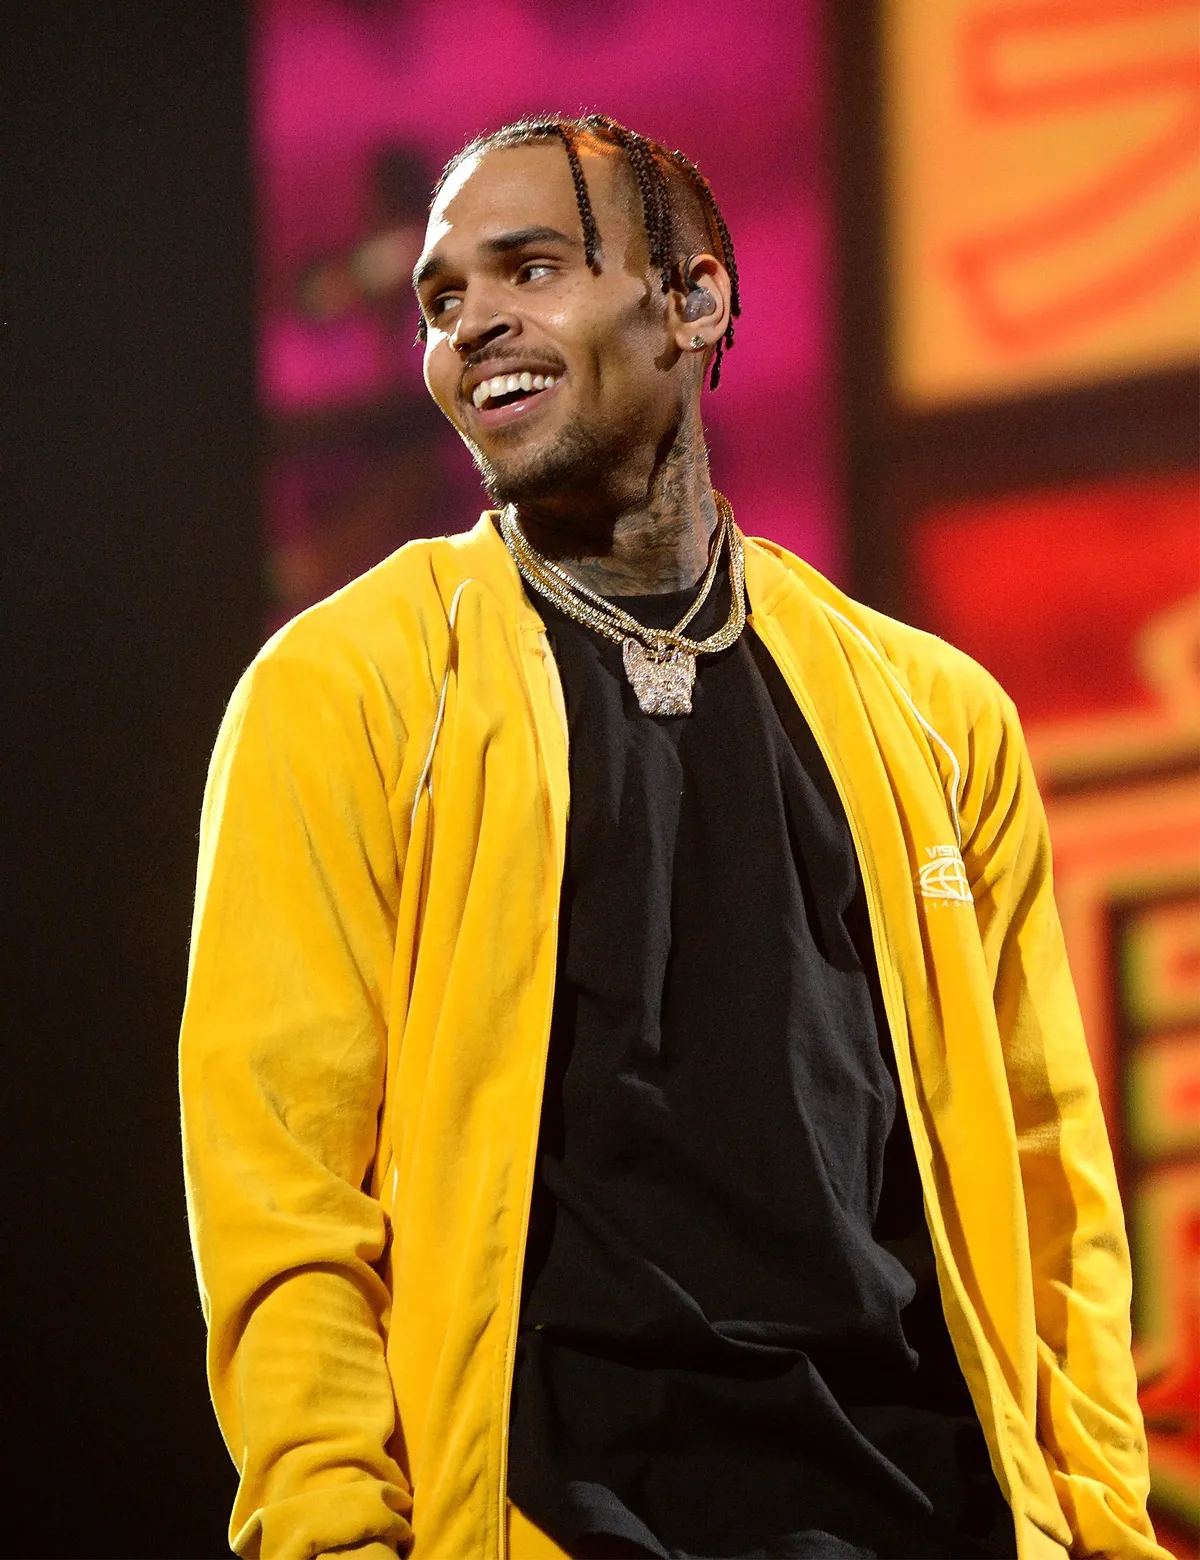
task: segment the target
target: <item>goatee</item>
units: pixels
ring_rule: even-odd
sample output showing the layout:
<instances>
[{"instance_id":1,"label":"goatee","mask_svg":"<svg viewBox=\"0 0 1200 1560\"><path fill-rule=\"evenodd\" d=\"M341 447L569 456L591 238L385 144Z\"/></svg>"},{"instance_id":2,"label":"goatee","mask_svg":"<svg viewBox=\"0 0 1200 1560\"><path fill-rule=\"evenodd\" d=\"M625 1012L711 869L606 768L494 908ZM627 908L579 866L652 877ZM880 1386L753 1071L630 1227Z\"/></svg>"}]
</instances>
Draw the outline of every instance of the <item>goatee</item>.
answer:
<instances>
[{"instance_id":1,"label":"goatee","mask_svg":"<svg viewBox=\"0 0 1200 1560\"><path fill-rule=\"evenodd\" d=\"M630 439L576 420L564 427L551 443L524 456L516 454L509 460L494 461L473 442L468 446L491 502L496 506L533 504L572 493L588 494L606 485L608 477L626 463Z\"/></svg>"}]
</instances>

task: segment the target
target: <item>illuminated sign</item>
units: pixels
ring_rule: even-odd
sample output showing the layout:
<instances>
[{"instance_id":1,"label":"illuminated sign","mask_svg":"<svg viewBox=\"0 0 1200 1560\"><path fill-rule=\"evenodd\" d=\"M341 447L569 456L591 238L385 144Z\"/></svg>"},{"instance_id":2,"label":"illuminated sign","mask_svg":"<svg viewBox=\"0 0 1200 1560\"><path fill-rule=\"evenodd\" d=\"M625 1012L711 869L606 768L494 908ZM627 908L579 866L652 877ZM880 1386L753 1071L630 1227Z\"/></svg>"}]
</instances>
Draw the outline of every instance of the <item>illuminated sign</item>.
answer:
<instances>
[{"instance_id":1,"label":"illuminated sign","mask_svg":"<svg viewBox=\"0 0 1200 1560\"><path fill-rule=\"evenodd\" d=\"M1034 386L1075 383L1186 363L1200 356L1200 0L889 0L886 8L889 178L891 210L895 384L901 398L914 405L1009 393Z\"/></svg>"}]
</instances>

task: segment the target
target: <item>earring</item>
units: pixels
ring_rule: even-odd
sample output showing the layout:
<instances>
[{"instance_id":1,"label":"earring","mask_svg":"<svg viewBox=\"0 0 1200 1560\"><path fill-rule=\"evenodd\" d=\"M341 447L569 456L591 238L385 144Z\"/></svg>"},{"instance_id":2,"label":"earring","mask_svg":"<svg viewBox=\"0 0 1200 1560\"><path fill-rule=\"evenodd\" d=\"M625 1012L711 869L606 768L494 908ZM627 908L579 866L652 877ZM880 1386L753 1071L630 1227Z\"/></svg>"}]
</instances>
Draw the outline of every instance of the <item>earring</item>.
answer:
<instances>
[{"instance_id":1,"label":"earring","mask_svg":"<svg viewBox=\"0 0 1200 1560\"><path fill-rule=\"evenodd\" d=\"M689 347L693 351L699 351L706 345L703 336L697 333L690 338Z\"/></svg>"}]
</instances>

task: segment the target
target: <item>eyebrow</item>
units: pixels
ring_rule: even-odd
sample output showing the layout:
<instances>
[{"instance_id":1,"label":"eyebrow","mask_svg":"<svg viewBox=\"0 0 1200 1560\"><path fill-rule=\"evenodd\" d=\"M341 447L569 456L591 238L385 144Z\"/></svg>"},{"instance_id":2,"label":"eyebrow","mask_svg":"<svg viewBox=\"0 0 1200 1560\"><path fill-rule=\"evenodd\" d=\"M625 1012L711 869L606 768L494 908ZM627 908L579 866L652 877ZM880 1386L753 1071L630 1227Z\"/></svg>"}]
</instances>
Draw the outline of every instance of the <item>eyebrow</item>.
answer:
<instances>
[{"instance_id":1,"label":"eyebrow","mask_svg":"<svg viewBox=\"0 0 1200 1560\"><path fill-rule=\"evenodd\" d=\"M536 243L556 243L578 248L582 246L579 239L548 226L532 226L502 234L479 245L481 252L491 255L502 255ZM449 269L447 263L439 257L432 256L418 264L413 274L413 286L417 289Z\"/></svg>"}]
</instances>

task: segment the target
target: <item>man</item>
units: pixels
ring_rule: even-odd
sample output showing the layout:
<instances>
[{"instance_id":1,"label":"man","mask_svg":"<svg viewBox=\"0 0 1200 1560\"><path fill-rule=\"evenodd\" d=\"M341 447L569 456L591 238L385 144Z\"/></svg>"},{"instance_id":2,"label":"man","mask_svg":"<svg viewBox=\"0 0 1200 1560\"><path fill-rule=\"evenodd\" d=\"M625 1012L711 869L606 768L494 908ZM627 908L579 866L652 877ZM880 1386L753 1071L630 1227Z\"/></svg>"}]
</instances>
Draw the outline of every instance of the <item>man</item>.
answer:
<instances>
[{"instance_id":1,"label":"man","mask_svg":"<svg viewBox=\"0 0 1200 1560\"><path fill-rule=\"evenodd\" d=\"M715 386L740 304L732 242L706 183L687 160L597 116L513 125L466 148L442 176L416 275L430 393L469 445L496 506L468 535L412 544L275 636L239 685L219 739L207 798L181 1072L188 1182L217 1413L241 1476L231 1538L247 1557L694 1556L1161 1556L1145 1514L1146 1460L1129 1349L1129 1267L1113 1170L1053 906L1045 826L1012 707L983 671L947 646L853 603L782 548L744 539L709 478L699 407L705 379ZM786 329L786 278L771 304Z\"/></svg>"}]
</instances>

